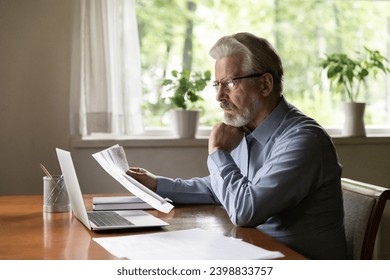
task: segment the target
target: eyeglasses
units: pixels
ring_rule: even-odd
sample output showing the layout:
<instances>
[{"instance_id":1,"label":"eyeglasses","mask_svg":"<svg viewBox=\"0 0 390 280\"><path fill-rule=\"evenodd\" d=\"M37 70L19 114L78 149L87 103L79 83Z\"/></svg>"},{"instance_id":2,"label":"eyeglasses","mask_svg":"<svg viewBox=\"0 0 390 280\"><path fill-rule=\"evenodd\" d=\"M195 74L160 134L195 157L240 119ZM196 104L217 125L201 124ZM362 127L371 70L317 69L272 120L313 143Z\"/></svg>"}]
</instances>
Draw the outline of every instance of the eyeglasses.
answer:
<instances>
[{"instance_id":1,"label":"eyeglasses","mask_svg":"<svg viewBox=\"0 0 390 280\"><path fill-rule=\"evenodd\" d=\"M225 81L220 81L222 82L216 81L214 81L213 84L214 89L218 92L220 84L224 89L229 90L233 89L236 85L236 80L248 78L254 78L263 76L266 72L264 73L254 74L246 76L233 78L226 78Z\"/></svg>"}]
</instances>

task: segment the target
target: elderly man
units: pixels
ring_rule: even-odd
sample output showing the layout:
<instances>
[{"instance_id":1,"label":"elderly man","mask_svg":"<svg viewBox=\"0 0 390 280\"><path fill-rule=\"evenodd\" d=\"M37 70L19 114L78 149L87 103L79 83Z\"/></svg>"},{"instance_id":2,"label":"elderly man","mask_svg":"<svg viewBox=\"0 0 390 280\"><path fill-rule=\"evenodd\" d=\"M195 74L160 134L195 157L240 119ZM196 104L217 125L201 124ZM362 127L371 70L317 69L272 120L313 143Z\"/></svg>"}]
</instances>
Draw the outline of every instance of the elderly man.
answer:
<instances>
[{"instance_id":1,"label":"elderly man","mask_svg":"<svg viewBox=\"0 0 390 280\"><path fill-rule=\"evenodd\" d=\"M216 98L224 112L225 122L216 125L210 133L207 164L211 175L204 178L195 178L188 180L167 178L155 175L141 168L131 168L127 173L161 195L168 197L178 203L212 203L221 204L226 210L232 222L238 226L255 227L309 258L316 259L344 259L346 255L346 245L343 221L343 206L340 177L341 169L335 149L329 136L319 124L288 103L283 96L283 67L280 57L268 41L248 33L239 33L219 39L210 51L210 55L215 59L215 80L213 84L217 92Z\"/></svg>"}]
</instances>

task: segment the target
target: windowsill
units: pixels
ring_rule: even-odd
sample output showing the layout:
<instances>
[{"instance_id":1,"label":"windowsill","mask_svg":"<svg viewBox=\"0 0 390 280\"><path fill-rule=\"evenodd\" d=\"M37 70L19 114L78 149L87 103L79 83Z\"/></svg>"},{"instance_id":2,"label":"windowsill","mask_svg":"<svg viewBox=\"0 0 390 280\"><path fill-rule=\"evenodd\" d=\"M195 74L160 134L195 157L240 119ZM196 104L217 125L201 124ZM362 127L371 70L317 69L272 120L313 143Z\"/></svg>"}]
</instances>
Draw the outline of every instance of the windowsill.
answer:
<instances>
[{"instance_id":1,"label":"windowsill","mask_svg":"<svg viewBox=\"0 0 390 280\"><path fill-rule=\"evenodd\" d=\"M203 146L207 147L208 143L208 137L197 137L193 139L181 139L172 137L160 136L145 136L143 137L121 137L109 138L105 137L100 139L95 137L91 138L72 137L71 142L71 146L74 148L104 148L109 147L113 145L118 144L124 147L139 147L137 148L144 147L203 147Z\"/></svg>"},{"instance_id":2,"label":"windowsill","mask_svg":"<svg viewBox=\"0 0 390 280\"><path fill-rule=\"evenodd\" d=\"M371 135L369 134L365 137L350 137L336 136L332 136L332 140L335 145L372 145L389 144L390 146L390 135Z\"/></svg>"},{"instance_id":3,"label":"windowsill","mask_svg":"<svg viewBox=\"0 0 390 280\"><path fill-rule=\"evenodd\" d=\"M160 130L158 135L151 135L153 134L138 136L113 136L104 134L84 137L74 136L71 139L71 146L74 148L106 148L116 144L118 144L124 147L134 148L171 147L207 147L208 143L208 136L211 129L201 129L195 139L181 139L169 134L170 130ZM327 129L335 145L385 145L390 144L390 133L387 131L375 129L367 129L367 137L343 137L339 129L330 128L332 129Z\"/></svg>"}]
</instances>

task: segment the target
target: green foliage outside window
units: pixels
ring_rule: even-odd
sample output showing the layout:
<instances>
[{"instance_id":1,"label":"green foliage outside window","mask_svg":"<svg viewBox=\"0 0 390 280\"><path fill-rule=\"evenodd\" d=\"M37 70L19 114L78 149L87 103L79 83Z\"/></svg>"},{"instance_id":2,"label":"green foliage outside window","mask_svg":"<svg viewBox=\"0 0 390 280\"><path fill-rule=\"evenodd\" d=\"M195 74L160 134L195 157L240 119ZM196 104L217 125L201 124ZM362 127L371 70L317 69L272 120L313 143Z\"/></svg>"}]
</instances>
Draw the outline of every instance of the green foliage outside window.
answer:
<instances>
[{"instance_id":1,"label":"green foliage outside window","mask_svg":"<svg viewBox=\"0 0 390 280\"><path fill-rule=\"evenodd\" d=\"M244 0L239 1L233 0L135 0L139 27L143 81L145 126L163 126L168 124L166 113L169 106L163 101L166 97L160 81L168 77L172 70L188 70L196 72L203 72L209 69L214 69L214 62L207 53L217 39L224 35L243 31L247 31L266 38L275 46L283 60L285 71L285 81L284 94L289 101L324 125L328 126L339 125L342 114L339 105L343 97L330 94L329 82L319 63L326 53L344 53L350 55L357 51L363 51L365 46L371 49L379 50L382 54L387 54L386 43L389 39L388 21L390 21L390 1L330 0L268 0L264 1ZM365 117L366 124L386 124L390 116L390 109L387 104L386 82L384 78L367 80L370 94L365 93L364 98L368 104ZM210 126L224 117L215 98L215 94L210 83L203 91L205 110L201 117L201 124Z\"/></svg>"}]
</instances>

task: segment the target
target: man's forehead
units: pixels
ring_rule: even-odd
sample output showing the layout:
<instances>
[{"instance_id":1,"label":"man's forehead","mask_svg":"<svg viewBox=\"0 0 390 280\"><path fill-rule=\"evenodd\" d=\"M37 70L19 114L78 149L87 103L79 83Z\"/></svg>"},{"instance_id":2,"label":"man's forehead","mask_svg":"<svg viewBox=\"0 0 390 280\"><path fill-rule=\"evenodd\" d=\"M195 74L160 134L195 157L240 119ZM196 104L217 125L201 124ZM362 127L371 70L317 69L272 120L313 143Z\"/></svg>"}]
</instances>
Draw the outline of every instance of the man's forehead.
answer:
<instances>
[{"instance_id":1,"label":"man's forehead","mask_svg":"<svg viewBox=\"0 0 390 280\"><path fill-rule=\"evenodd\" d=\"M229 56L216 60L215 67L215 72L216 78L221 79L225 78L226 77L231 77L242 74L241 66L242 64L242 56L236 55L232 56Z\"/></svg>"}]
</instances>

